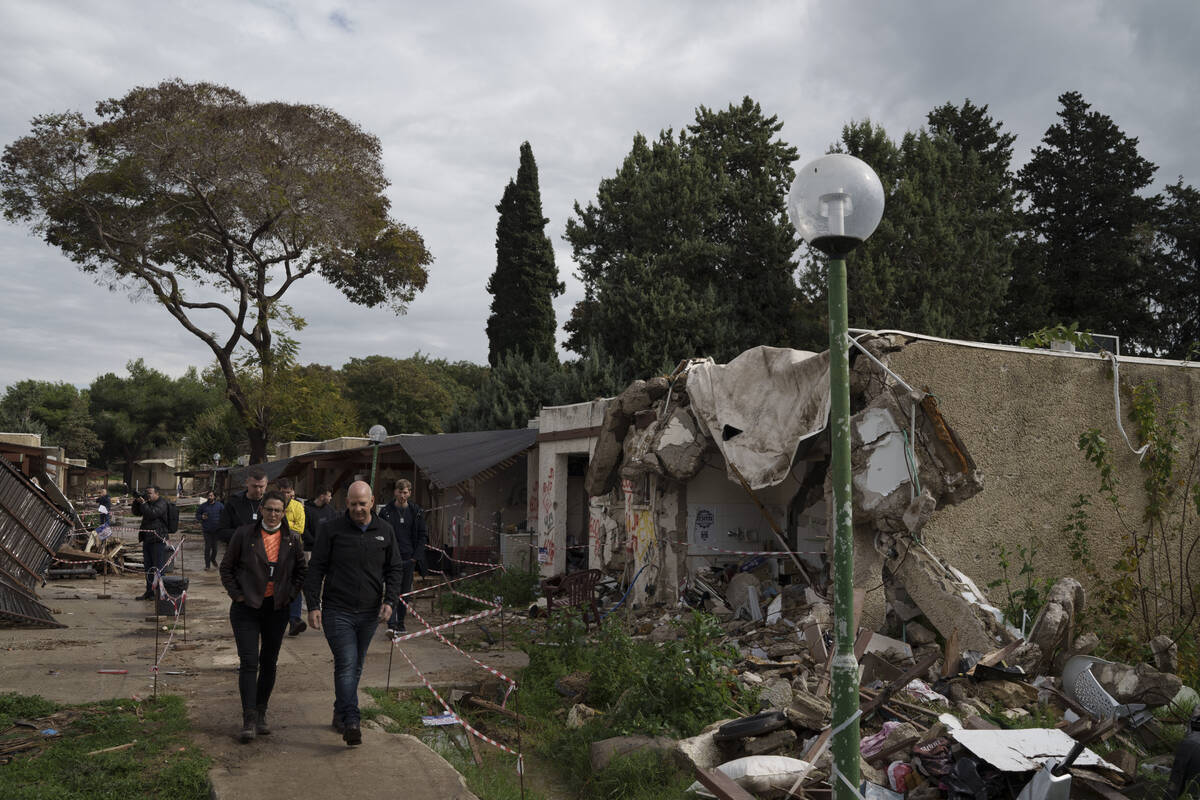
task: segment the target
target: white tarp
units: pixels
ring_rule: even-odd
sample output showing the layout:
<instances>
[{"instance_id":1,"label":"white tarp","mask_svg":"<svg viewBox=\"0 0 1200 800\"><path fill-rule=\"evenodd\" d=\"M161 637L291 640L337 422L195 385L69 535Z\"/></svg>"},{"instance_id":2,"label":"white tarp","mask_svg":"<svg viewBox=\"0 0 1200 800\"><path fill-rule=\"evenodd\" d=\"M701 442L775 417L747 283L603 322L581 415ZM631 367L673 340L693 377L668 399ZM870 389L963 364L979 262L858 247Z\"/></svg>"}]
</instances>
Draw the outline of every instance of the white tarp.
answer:
<instances>
[{"instance_id":1,"label":"white tarp","mask_svg":"<svg viewBox=\"0 0 1200 800\"><path fill-rule=\"evenodd\" d=\"M1003 772L1026 772L1038 769L1048 760L1060 761L1067 756L1075 743L1074 739L1062 730L1033 728L1006 730L950 730L949 735L977 756ZM1103 759L1086 747L1074 762L1078 766L1098 766L1119 772L1119 768Z\"/></svg>"},{"instance_id":2,"label":"white tarp","mask_svg":"<svg viewBox=\"0 0 1200 800\"><path fill-rule=\"evenodd\" d=\"M828 421L830 403L828 354L764 346L759 346L743 352L727 364L719 365L709 361L693 365L688 371L687 391L695 417L721 451L727 463L737 468L751 488L759 489L778 484L788 476L799 443L825 429ZM736 481L736 476L730 468L730 479Z\"/></svg>"}]
</instances>

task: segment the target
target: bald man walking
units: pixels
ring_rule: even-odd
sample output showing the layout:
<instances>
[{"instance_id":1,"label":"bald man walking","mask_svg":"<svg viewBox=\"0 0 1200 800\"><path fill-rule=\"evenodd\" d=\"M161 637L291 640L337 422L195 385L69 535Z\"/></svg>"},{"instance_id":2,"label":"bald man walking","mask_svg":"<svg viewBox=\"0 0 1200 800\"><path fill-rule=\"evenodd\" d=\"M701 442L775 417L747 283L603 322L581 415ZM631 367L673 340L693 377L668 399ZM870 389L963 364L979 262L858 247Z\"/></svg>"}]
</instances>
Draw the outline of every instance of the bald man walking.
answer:
<instances>
[{"instance_id":1,"label":"bald man walking","mask_svg":"<svg viewBox=\"0 0 1200 800\"><path fill-rule=\"evenodd\" d=\"M321 528L313 549L304 589L309 611L307 624L315 630L323 630L334 658L335 703L332 725L349 746L358 746L362 740L357 692L369 644L378 622L389 619L402 583L404 563L390 526L373 513L374 498L370 485L358 480L348 488L346 513L328 520Z\"/></svg>"}]
</instances>

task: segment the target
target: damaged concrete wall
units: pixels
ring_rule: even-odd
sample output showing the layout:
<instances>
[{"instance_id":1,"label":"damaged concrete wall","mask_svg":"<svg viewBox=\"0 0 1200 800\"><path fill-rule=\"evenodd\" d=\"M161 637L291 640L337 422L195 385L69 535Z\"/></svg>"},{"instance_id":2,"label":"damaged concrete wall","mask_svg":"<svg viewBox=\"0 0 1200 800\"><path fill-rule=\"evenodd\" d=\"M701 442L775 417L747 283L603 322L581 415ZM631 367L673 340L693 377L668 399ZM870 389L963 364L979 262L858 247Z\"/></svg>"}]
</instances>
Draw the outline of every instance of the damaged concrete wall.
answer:
<instances>
[{"instance_id":1,"label":"damaged concrete wall","mask_svg":"<svg viewBox=\"0 0 1200 800\"><path fill-rule=\"evenodd\" d=\"M986 489L967 503L939 510L927 523L922 536L939 555L968 574L982 587L1001 576L992 545L1003 541L1010 550L1033 542L1037 550L1035 568L1039 577L1084 576L1071 560L1063 527L1076 496L1095 491L1097 472L1076 445L1084 430L1097 427L1111 445L1115 467L1122 478L1121 495L1129 519L1140 520L1144 502L1141 492L1142 474L1135 457L1126 446L1116 425L1111 365L1099 356L1017 348L984 347L901 337L888 364L910 385L936 395L938 406L985 474ZM1192 431L1200 430L1200 367L1162 360L1120 359L1120 379L1124 388L1148 379L1158 382L1164 406L1182 402L1190 404ZM1115 561L1124 541L1112 515L1097 498L1091 517L1093 558L1098 565ZM1132 440L1136 433L1127 417L1122 421ZM1128 413L1129 393L1122 391L1122 409Z\"/></svg>"}]
</instances>

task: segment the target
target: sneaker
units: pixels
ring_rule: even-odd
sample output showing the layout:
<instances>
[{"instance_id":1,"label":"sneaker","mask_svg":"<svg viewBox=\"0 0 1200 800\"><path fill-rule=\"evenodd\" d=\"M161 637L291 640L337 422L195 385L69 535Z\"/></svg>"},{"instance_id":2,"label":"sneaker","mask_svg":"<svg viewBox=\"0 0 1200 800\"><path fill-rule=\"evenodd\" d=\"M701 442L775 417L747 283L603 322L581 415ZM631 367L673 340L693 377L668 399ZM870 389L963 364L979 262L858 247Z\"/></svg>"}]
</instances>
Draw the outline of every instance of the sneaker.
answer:
<instances>
[{"instance_id":1,"label":"sneaker","mask_svg":"<svg viewBox=\"0 0 1200 800\"><path fill-rule=\"evenodd\" d=\"M362 739L361 728L357 723L353 723L344 727L343 738L348 746L356 746L361 745Z\"/></svg>"},{"instance_id":2,"label":"sneaker","mask_svg":"<svg viewBox=\"0 0 1200 800\"><path fill-rule=\"evenodd\" d=\"M294 637L305 631L308 627L306 622L300 619L295 619L290 622L289 631L288 635Z\"/></svg>"}]
</instances>

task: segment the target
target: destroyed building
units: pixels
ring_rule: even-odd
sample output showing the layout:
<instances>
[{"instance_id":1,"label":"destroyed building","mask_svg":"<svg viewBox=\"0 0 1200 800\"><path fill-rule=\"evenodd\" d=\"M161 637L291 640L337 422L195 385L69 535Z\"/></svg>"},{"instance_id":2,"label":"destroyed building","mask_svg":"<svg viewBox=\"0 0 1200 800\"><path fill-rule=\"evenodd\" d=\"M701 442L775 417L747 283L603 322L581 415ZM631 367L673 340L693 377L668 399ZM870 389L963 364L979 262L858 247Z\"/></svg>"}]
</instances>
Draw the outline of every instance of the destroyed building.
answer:
<instances>
[{"instance_id":1,"label":"destroyed building","mask_svg":"<svg viewBox=\"0 0 1200 800\"><path fill-rule=\"evenodd\" d=\"M1111 443L1118 468L1136 467L1136 456L1124 449L1119 401L1134 381L1155 380L1165 403L1185 402L1195 422L1200 376L1193 364L1088 353L1070 353L945 340L904 333L864 334L851 355L852 446L856 584L863 592L863 623L879 630L889 612L902 621L923 613L946 635L958 628L967 648L985 651L1009 638L978 588L999 577L993 544L1036 546L1040 574L1053 577L1074 573L1061 531L1075 496L1096 489L1095 473L1075 444L1084 430L1097 427ZM827 355L757 347L724 366L701 360L685 363L671 376L636 382L617 398L541 409L536 457L528 462L528 517L537 538L537 559L545 576L587 566L605 570L631 584L630 603L677 602L691 579L712 563L743 562L755 552L793 550L797 557L767 557L768 575L823 588L829 579ZM1096 521L1097 558L1115 556L1118 539ZM1128 490L1130 514L1140 511L1136 492ZM1122 390L1114 401L1114 366Z\"/></svg>"}]
</instances>

